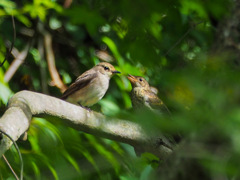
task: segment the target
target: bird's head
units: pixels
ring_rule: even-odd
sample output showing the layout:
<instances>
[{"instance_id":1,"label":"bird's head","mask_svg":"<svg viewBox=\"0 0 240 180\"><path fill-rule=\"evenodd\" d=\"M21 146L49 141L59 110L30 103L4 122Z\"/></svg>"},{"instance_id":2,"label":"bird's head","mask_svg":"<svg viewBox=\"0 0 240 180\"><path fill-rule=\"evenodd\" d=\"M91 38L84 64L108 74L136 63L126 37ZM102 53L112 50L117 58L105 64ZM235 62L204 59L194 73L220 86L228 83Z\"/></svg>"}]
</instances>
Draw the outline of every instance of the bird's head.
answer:
<instances>
[{"instance_id":1,"label":"bird's head","mask_svg":"<svg viewBox=\"0 0 240 180\"><path fill-rule=\"evenodd\" d=\"M133 88L136 87L149 88L149 84L148 83L143 77L139 76L134 76L129 74L128 77L128 78L131 83Z\"/></svg>"},{"instance_id":2,"label":"bird's head","mask_svg":"<svg viewBox=\"0 0 240 180\"><path fill-rule=\"evenodd\" d=\"M122 73L118 71L114 68L114 66L106 62L102 62L96 65L98 68L100 73L101 73L110 77L111 77L115 74L118 73Z\"/></svg>"}]
</instances>

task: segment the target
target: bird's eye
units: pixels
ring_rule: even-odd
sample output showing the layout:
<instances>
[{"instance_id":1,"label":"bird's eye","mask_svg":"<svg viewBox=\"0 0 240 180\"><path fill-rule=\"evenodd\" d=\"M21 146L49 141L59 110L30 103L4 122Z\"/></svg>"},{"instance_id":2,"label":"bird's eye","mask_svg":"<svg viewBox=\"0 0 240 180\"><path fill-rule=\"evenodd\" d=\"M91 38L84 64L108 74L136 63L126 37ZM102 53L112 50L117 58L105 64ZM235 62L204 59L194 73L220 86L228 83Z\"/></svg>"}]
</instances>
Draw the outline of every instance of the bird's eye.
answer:
<instances>
[{"instance_id":1,"label":"bird's eye","mask_svg":"<svg viewBox=\"0 0 240 180\"><path fill-rule=\"evenodd\" d=\"M106 67L105 65L104 70L109 70L109 67Z\"/></svg>"},{"instance_id":2,"label":"bird's eye","mask_svg":"<svg viewBox=\"0 0 240 180\"><path fill-rule=\"evenodd\" d=\"M139 80L139 81L143 81L141 77Z\"/></svg>"}]
</instances>

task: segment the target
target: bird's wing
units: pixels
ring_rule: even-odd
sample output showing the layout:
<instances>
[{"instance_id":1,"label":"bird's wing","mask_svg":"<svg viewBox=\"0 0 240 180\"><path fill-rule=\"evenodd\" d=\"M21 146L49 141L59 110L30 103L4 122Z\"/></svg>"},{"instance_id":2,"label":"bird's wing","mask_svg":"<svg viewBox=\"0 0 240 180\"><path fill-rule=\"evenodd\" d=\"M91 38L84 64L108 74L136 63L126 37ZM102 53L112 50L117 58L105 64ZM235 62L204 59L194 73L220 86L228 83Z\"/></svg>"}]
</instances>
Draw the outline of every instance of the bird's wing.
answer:
<instances>
[{"instance_id":1,"label":"bird's wing","mask_svg":"<svg viewBox=\"0 0 240 180\"><path fill-rule=\"evenodd\" d=\"M85 73L87 72L84 73L76 79L74 83L70 85L70 86L63 94L61 98L61 99L65 99L70 95L83 88L87 86L97 75L97 73Z\"/></svg>"},{"instance_id":2,"label":"bird's wing","mask_svg":"<svg viewBox=\"0 0 240 180\"><path fill-rule=\"evenodd\" d=\"M157 109L167 113L170 114L170 112L166 105L163 102L155 93L148 91L147 93L148 95L146 100L147 104L149 104L152 109Z\"/></svg>"}]
</instances>

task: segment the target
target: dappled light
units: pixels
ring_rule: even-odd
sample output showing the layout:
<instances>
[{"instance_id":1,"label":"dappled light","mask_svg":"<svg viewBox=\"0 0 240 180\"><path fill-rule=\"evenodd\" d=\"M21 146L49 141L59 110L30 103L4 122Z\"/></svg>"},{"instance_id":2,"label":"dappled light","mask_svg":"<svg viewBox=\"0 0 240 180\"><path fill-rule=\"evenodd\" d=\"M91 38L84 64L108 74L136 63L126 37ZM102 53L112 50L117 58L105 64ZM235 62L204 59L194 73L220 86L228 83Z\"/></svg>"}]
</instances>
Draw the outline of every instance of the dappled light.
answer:
<instances>
[{"instance_id":1,"label":"dappled light","mask_svg":"<svg viewBox=\"0 0 240 180\"><path fill-rule=\"evenodd\" d=\"M9 101L17 93L23 90L38 92L60 99L64 92L69 96L78 88L87 87L88 83L93 81L98 69L87 79L85 75L78 79L81 74L103 62L109 66L102 66L101 73L107 75L109 86L92 86L98 94L92 97L88 89L75 104L87 109L79 111L88 114L101 113L105 119L94 124L92 129L85 125L76 128L61 120L69 118L63 114L72 109L63 109L62 116L55 116L52 109L36 114L30 107L32 117L25 142L19 137L15 139L23 158L24 166L23 179L50 179L63 180L86 179L119 179L123 180L142 179L239 179L240 153L240 96L239 69L240 61L239 44L240 31L239 0L187 1L189 0L163 1L152 0L148 1L75 1L69 0L53 1L49 0L17 1L1 0L0 5L0 113L0 130L4 129L1 125L1 120L8 108L13 108L18 103L22 103L20 99L15 104ZM121 138L117 131L104 133L105 127L100 122L106 122L108 128L126 120L136 127L141 127L142 132L137 128L136 133L145 132L147 137L158 139L155 145L143 147L136 139L125 136L134 142L129 143ZM132 86L128 78L129 74L142 77L151 85L144 97L141 89L133 94L142 107L136 108L131 96ZM20 173L20 161L16 149L12 146L4 154L18 176ZM0 179L14 179L13 174L3 159L0 159ZM165 149L157 153L146 151L157 146L164 146ZM169 112L159 111L159 104L166 106ZM47 107L60 107L61 103L52 105L50 100ZM84 103L89 96L94 103ZM121 72L115 75L107 74L109 69L114 73ZM47 96L41 96L46 98L39 103L47 102ZM73 116L76 112L67 112Z\"/></svg>"}]
</instances>

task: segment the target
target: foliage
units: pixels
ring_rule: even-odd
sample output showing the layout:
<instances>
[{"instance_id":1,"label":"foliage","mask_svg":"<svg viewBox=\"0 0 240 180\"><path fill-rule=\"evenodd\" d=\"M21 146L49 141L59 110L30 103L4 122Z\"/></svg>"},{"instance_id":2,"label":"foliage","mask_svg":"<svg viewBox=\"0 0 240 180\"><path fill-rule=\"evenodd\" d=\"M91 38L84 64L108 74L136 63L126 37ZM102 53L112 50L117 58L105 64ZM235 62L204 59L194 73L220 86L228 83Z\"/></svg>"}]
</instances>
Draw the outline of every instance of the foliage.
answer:
<instances>
[{"instance_id":1,"label":"foliage","mask_svg":"<svg viewBox=\"0 0 240 180\"><path fill-rule=\"evenodd\" d=\"M47 68L46 55L41 50L44 46L43 40L44 32L48 31L52 35L56 66L64 82L68 84L75 80L77 76L100 61L99 57L96 52L106 52L114 58L112 64L123 74L113 78L108 91L104 98L93 108L109 116L123 118L141 123L149 131L161 131L167 133L181 132L186 142L186 150L176 157L180 163L178 167L170 166L168 173L156 173L156 157L150 154L145 154L141 157L136 157L133 148L127 145L100 138L74 130L65 126L53 118L34 118L28 133L28 142L18 142L23 155L25 168L24 173L25 179L149 179L154 178L171 179L169 174L175 177L188 173L186 160L195 160L198 167L209 179L219 177L232 177L238 174L239 163L238 159L240 155L239 128L240 111L239 106L240 89L238 77L240 76L238 66L228 62L228 57L208 54L216 38L216 26L230 11L233 2L229 0L196 1L180 0L170 1L144 0L136 1L73 1L69 8L66 1L37 0L29 1L15 1L1 0L0 5L0 45L0 60L3 60L9 44L12 39L13 30L10 16L14 15L16 22L17 39L15 43L15 48L22 52L27 43L31 45L27 57L9 82L4 82L4 75L13 61L13 55L0 69L0 113L3 114L9 98L15 93L24 89L28 89L49 94L60 98L61 93L56 87L52 86L50 74ZM154 114L147 112L132 113L129 94L131 87L126 77L127 73L144 76L153 85L159 89L159 95L173 113L171 119L164 117L160 118ZM19 160L13 147L6 155L15 170L19 172L18 166ZM0 178L5 179L12 177L5 163L0 161ZM23 81L27 76L30 81Z\"/></svg>"}]
</instances>

